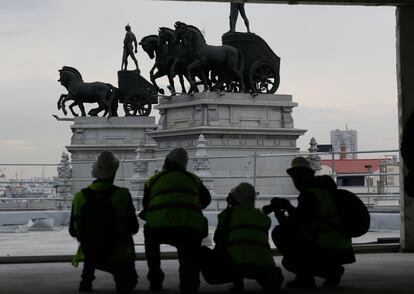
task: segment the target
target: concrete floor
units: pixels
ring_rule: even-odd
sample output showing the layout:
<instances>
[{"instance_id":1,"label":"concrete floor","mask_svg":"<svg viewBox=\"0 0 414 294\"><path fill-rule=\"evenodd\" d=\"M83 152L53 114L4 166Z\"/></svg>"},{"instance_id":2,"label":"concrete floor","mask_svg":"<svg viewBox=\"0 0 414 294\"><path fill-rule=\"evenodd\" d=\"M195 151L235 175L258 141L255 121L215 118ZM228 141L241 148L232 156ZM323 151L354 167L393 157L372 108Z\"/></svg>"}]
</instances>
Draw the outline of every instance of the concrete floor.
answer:
<instances>
[{"instance_id":1,"label":"concrete floor","mask_svg":"<svg viewBox=\"0 0 414 294\"><path fill-rule=\"evenodd\" d=\"M301 293L305 292L338 293L342 294L351 293L373 293L377 294L388 293L414 293L414 253L384 253L380 254L358 254L357 263L347 266L340 288L333 290L323 289L304 291L293 290L282 288L281 293ZM27 293L37 293L41 294L56 293L77 293L77 286L79 281L80 269L76 269L67 263L42 263L37 264L0 264L0 293L4 294ZM166 274L164 285L165 290L160 293L178 293L178 275L177 271L178 265L177 261L167 260L163 262L163 267ZM115 293L112 277L108 274L101 272L97 272L97 279L94 284L95 293ZM137 261L136 266L140 279L139 283L133 293L148 293L148 283L145 277L147 269L145 261ZM228 293L229 285L213 286L202 282L199 293ZM262 293L254 281L247 281L246 286L246 293ZM292 280L292 275L284 271L285 280ZM276 257L276 262L280 265L280 257ZM321 285L321 279L316 282Z\"/></svg>"},{"instance_id":2,"label":"concrete floor","mask_svg":"<svg viewBox=\"0 0 414 294\"><path fill-rule=\"evenodd\" d=\"M76 240L69 235L67 227L59 227L54 231L42 231L38 232L34 231L30 231L25 233L0 233L0 260L4 257L27 256L67 255L71 255L75 253L78 245ZM395 238L400 236L400 231L376 231L374 232L369 232L361 237L353 239L353 244L359 244L376 242L378 238ZM144 252L144 243L143 230L141 229L134 237L134 244L135 242L137 252ZM210 234L204 245L211 245L213 233L215 228L210 228ZM270 238L268 238L273 249L275 247Z\"/></svg>"}]
</instances>

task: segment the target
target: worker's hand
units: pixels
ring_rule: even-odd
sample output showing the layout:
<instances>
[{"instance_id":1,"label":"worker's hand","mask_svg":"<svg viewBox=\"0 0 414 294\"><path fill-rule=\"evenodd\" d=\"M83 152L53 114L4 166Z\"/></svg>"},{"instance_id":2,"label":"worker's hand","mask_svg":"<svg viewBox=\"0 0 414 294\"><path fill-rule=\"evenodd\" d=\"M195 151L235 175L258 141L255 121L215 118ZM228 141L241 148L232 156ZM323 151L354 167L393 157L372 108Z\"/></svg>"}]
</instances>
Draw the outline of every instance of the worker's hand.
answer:
<instances>
[{"instance_id":1,"label":"worker's hand","mask_svg":"<svg viewBox=\"0 0 414 294\"><path fill-rule=\"evenodd\" d=\"M289 200L283 198L275 197L271 199L271 206L272 206L274 210L284 210L291 206Z\"/></svg>"},{"instance_id":2,"label":"worker's hand","mask_svg":"<svg viewBox=\"0 0 414 294\"><path fill-rule=\"evenodd\" d=\"M274 210L271 204L267 205L266 205L262 207L262 211L263 213L268 215L269 214L273 212Z\"/></svg>"}]
</instances>

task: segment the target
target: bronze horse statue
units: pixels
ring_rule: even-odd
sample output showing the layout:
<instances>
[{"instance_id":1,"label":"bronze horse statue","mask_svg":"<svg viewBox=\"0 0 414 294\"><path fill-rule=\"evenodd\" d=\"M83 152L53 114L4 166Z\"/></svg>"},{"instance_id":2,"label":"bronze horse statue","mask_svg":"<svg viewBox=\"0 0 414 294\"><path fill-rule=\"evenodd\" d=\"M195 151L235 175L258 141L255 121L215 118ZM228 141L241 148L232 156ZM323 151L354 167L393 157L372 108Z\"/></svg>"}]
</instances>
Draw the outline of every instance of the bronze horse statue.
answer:
<instances>
[{"instance_id":1,"label":"bronze horse statue","mask_svg":"<svg viewBox=\"0 0 414 294\"><path fill-rule=\"evenodd\" d=\"M243 69L244 59L241 51L231 46L226 45L218 46L214 46L208 45L199 29L191 25L180 22L176 22L175 26L176 30L177 42L181 42L188 52L192 57L192 61L187 67L187 71L186 76L191 85L190 91L196 87L195 81L193 78L193 72L204 67L218 76L217 82L211 90L218 90L223 89L223 83L229 83L230 79L239 83L239 91L244 93L245 87L243 77ZM207 77L201 76L204 87L204 91L207 91L209 86Z\"/></svg>"},{"instance_id":2,"label":"bronze horse statue","mask_svg":"<svg viewBox=\"0 0 414 294\"><path fill-rule=\"evenodd\" d=\"M69 106L70 111L74 116L78 116L78 114L74 112L73 107L77 105L81 111L81 116L86 116L85 109L83 103L98 103L98 108L92 109L88 114L92 116L96 116L103 110L105 117L109 112L109 116L117 116L118 99L117 98L117 89L113 86L111 84L100 82L85 83L79 71L72 67L65 66L59 70L60 77L58 81L67 89L68 94L62 94L57 103L58 109L62 109L63 113L67 116L67 112L65 106L66 101L73 100L73 101Z\"/></svg>"},{"instance_id":3,"label":"bronze horse statue","mask_svg":"<svg viewBox=\"0 0 414 294\"><path fill-rule=\"evenodd\" d=\"M168 48L168 59L170 63L169 67L170 71L169 75L173 78L177 74L180 78L180 82L182 75L186 77L187 71L187 66L192 63L193 57L191 53L184 47L183 43L177 40L177 35L175 31L171 29L162 26L159 30L159 42L167 44ZM197 78L202 81L206 80L211 87L211 83L208 77L208 72L204 66L192 72L192 77L195 82L196 77ZM198 88L196 87L189 90L189 93L194 92L198 92ZM183 93L186 93L183 83L181 83L183 89ZM203 82L197 81L196 86ZM191 82L187 79L189 83Z\"/></svg>"},{"instance_id":4,"label":"bronze horse statue","mask_svg":"<svg viewBox=\"0 0 414 294\"><path fill-rule=\"evenodd\" d=\"M170 68L174 59L167 43L163 38L162 42L160 39L162 38L161 27L159 36L155 35L150 35L143 38L139 43L151 59L155 58L155 62L153 66L150 71L150 79L152 83L156 88L159 93L164 94L164 90L159 87L156 82L156 79L167 75L170 84L168 87L172 95L175 95L174 77L170 73ZM187 92L186 91L184 83L183 74L180 74L179 77L183 93Z\"/></svg>"}]
</instances>

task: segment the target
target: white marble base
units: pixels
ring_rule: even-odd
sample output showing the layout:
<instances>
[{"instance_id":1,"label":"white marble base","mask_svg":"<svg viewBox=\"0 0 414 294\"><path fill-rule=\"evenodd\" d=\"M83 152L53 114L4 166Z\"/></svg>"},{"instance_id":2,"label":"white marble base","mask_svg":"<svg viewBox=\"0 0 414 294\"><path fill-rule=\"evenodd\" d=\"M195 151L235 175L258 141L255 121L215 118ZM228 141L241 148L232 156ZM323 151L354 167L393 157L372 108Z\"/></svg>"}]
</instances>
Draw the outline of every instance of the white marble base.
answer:
<instances>
[{"instance_id":1,"label":"white marble base","mask_svg":"<svg viewBox=\"0 0 414 294\"><path fill-rule=\"evenodd\" d=\"M111 150L117 158L121 160L127 160L127 162L121 162L119 169L117 173L116 184L128 187L130 186L129 181L133 174L133 161L136 156L136 150L139 145L147 143L148 139L146 133L155 130L157 127L154 117L114 117L110 118L92 117L76 117L72 126L71 124L72 133L71 144L65 148L71 153L72 169L72 192L74 193L84 187L93 180L90 174L92 164L96 159L99 153L104 150Z\"/></svg>"},{"instance_id":2,"label":"white marble base","mask_svg":"<svg viewBox=\"0 0 414 294\"><path fill-rule=\"evenodd\" d=\"M154 157L164 157L172 148L183 147L189 151L190 156L194 156L197 150L197 141L202 134L205 138L211 177L215 194L226 195L232 187L243 181L255 183L257 190L261 195L290 194L296 193L285 171L289 166L292 157L259 157L264 154L277 154L292 153L297 152L296 139L307 131L293 128L292 108L298 105L292 102L292 95L269 95L261 94L254 97L249 94L231 93L198 93L193 96L184 95L160 99L157 108L160 112L159 129L149 133L157 145ZM237 155L241 157L235 158L224 158ZM195 168L189 162L189 169ZM260 156L255 160L254 153ZM253 170L256 164L256 172Z\"/></svg>"}]
</instances>

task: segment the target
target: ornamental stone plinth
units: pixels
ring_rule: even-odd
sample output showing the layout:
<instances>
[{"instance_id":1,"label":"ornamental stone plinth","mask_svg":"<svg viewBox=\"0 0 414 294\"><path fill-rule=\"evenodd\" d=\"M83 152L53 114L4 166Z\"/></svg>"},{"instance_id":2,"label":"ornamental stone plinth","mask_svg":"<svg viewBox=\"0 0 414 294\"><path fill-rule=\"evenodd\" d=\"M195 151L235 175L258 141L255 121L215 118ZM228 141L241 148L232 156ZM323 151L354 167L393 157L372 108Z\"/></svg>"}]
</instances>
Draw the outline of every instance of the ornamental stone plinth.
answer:
<instances>
[{"instance_id":1,"label":"ornamental stone plinth","mask_svg":"<svg viewBox=\"0 0 414 294\"><path fill-rule=\"evenodd\" d=\"M110 150L120 161L120 165L118 170L115 184L131 188L129 179L133 176L133 161L136 157L136 151L139 146L153 142L146 134L151 131L157 128L154 117L145 117L131 116L129 117L113 117L109 118L95 117L76 117L72 126L71 124L72 133L71 144L65 148L71 153L72 165L72 192L76 192L90 183L93 179L90 173L92 164L96 159L99 153L104 150Z\"/></svg>"},{"instance_id":2,"label":"ornamental stone plinth","mask_svg":"<svg viewBox=\"0 0 414 294\"><path fill-rule=\"evenodd\" d=\"M203 148L208 155L209 173L214 181L214 192L219 195L226 195L232 187L243 181L255 184L260 195L279 195L296 193L289 178L285 171L289 166L293 156L279 156L282 154L298 152L296 140L307 131L294 128L292 110L297 104L292 101L292 95L260 94L256 96L244 93L226 93L204 92L191 95L183 95L159 99L159 105L155 107L160 113L160 117L157 130L148 134L157 144L157 157L162 158L173 148L182 147L188 150L190 157L195 159L195 164L189 163L189 169L200 164L200 159L197 153L200 135L204 138L205 144ZM265 154L280 155L266 158Z\"/></svg>"}]
</instances>

